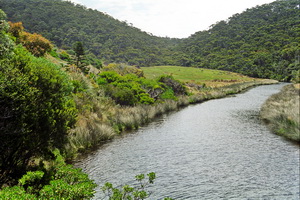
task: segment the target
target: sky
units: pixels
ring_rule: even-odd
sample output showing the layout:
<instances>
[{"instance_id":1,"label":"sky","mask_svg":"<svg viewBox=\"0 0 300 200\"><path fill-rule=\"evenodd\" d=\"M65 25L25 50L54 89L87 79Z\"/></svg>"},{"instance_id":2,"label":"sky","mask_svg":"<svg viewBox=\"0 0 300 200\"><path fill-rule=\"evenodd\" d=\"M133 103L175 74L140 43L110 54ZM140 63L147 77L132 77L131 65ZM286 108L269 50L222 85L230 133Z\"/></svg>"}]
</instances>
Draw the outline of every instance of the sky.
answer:
<instances>
[{"instance_id":1,"label":"sky","mask_svg":"<svg viewBox=\"0 0 300 200\"><path fill-rule=\"evenodd\" d=\"M71 0L72 2L80 4L92 9L96 9L109 15L116 19L127 22L127 23L144 31L152 34L156 36L176 38L186 38L195 33L196 32L206 30L212 25L219 21L227 19L233 15L244 11L248 8L250 8L267 3L273 2L276 0Z\"/></svg>"}]
</instances>

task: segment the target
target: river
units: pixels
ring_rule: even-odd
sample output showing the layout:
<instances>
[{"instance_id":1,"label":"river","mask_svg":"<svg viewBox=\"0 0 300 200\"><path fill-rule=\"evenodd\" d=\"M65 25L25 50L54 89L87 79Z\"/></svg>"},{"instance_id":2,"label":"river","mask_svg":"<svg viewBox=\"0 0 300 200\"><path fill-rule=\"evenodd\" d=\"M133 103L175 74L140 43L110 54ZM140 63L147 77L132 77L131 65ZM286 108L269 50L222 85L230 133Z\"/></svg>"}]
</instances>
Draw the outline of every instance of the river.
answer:
<instances>
[{"instance_id":1,"label":"river","mask_svg":"<svg viewBox=\"0 0 300 200\"><path fill-rule=\"evenodd\" d=\"M270 95L278 92L284 84L259 86L237 95L221 99L212 100L196 105L191 105L179 111L168 114L130 134L125 135L107 143L77 163L76 166L81 167L101 187L107 180L117 186L127 184L131 185L135 183L134 176L141 173L155 172L157 177L154 184L148 189L153 192L149 199L161 199L165 197L171 197L175 199L235 199L294 200L299 199L299 183L300 179L299 172L299 145L294 144L270 132L266 126L259 120L259 110L261 106ZM103 194L98 186L95 199L100 199Z\"/></svg>"}]
</instances>

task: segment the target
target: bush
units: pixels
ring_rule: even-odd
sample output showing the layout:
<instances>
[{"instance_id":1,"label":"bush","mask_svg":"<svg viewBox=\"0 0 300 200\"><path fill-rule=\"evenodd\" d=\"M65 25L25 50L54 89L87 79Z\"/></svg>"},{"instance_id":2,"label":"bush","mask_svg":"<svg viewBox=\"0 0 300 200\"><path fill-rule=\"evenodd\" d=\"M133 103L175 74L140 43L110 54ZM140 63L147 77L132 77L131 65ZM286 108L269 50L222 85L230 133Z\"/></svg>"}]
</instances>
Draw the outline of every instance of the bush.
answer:
<instances>
[{"instance_id":1,"label":"bush","mask_svg":"<svg viewBox=\"0 0 300 200\"><path fill-rule=\"evenodd\" d=\"M173 90L175 95L185 95L187 94L187 90L186 88L180 81L176 80L171 76L167 75L164 75L158 78L159 83L160 82L165 84L165 85Z\"/></svg>"},{"instance_id":2,"label":"bush","mask_svg":"<svg viewBox=\"0 0 300 200\"><path fill-rule=\"evenodd\" d=\"M35 156L47 156L50 149L55 147L62 148L66 140L68 130L75 122L77 112L72 97L72 85L67 75L56 66L42 58L36 58L31 55L21 47L15 49L15 55L12 59L8 59L0 61L0 116L1 120L0 125L0 134L1 140L0 153L0 185L18 179L27 168L30 160Z\"/></svg>"},{"instance_id":3,"label":"bush","mask_svg":"<svg viewBox=\"0 0 300 200\"><path fill-rule=\"evenodd\" d=\"M177 98L174 93L174 91L170 88L166 89L160 96L161 99L168 99L177 100Z\"/></svg>"},{"instance_id":4,"label":"bush","mask_svg":"<svg viewBox=\"0 0 300 200\"><path fill-rule=\"evenodd\" d=\"M16 40L17 44L21 43L25 48L35 56L39 57L44 56L46 52L51 52L51 51L53 47L51 43L51 42L41 35L35 33L33 34L24 31L24 28L22 22L18 22L14 23L10 22L10 24L9 33L16 38ZM54 54L54 52L51 53Z\"/></svg>"},{"instance_id":5,"label":"bush","mask_svg":"<svg viewBox=\"0 0 300 200\"><path fill-rule=\"evenodd\" d=\"M124 87L118 87L111 85L107 85L105 89L105 94L109 96L118 104L123 105L127 105L131 106L135 105L138 101L138 100L135 96L133 92L133 91L128 88Z\"/></svg>"},{"instance_id":6,"label":"bush","mask_svg":"<svg viewBox=\"0 0 300 200\"><path fill-rule=\"evenodd\" d=\"M5 58L10 55L13 50L14 46L14 44L10 37L5 33L8 31L9 26L7 22L5 21L6 19L6 15L0 8L0 60L4 58Z\"/></svg>"},{"instance_id":7,"label":"bush","mask_svg":"<svg viewBox=\"0 0 300 200\"><path fill-rule=\"evenodd\" d=\"M11 187L7 187L0 191L0 199L25 199L23 200L32 199L32 200L39 199L64 199L68 200L77 199L88 199L93 197L94 191L96 184L88 178L88 175L83 173L80 169L73 168L71 165L67 165L64 161L58 150L55 150L54 153L56 159L48 171L44 167L42 171L30 171L25 174L19 181L18 186Z\"/></svg>"},{"instance_id":8,"label":"bush","mask_svg":"<svg viewBox=\"0 0 300 200\"><path fill-rule=\"evenodd\" d=\"M144 77L143 71L140 69L134 66L130 66L125 64L123 64L112 63L102 69L105 71L114 71L123 76L123 75L130 74L134 74L139 77Z\"/></svg>"},{"instance_id":9,"label":"bush","mask_svg":"<svg viewBox=\"0 0 300 200\"><path fill-rule=\"evenodd\" d=\"M117 72L111 71L105 71L101 73L100 72L100 77L95 81L100 85L105 85L105 93L106 95L111 97L117 104L123 105L127 105L132 106L138 104L150 104L154 103L154 99L150 97L150 96L146 91L144 88L147 88L151 86L143 83L146 83L143 78L139 78L137 75L133 74L127 74L123 76L119 75Z\"/></svg>"},{"instance_id":10,"label":"bush","mask_svg":"<svg viewBox=\"0 0 300 200\"><path fill-rule=\"evenodd\" d=\"M21 42L23 46L35 56L39 57L44 56L46 52L50 52L52 50L52 46L51 42L42 36L38 34L35 33L33 34L25 32L24 31L21 35Z\"/></svg>"},{"instance_id":11,"label":"bush","mask_svg":"<svg viewBox=\"0 0 300 200\"><path fill-rule=\"evenodd\" d=\"M138 186L133 187L128 185L124 185L120 189L115 187L110 183L108 182L103 185L102 190L104 192L105 196L109 198L109 200L126 200L130 199L139 200L143 200L149 198L151 194L150 192L146 190L146 187L151 184L153 184L155 179L156 179L156 174L153 172L147 174L148 179L145 179L145 175L143 174L142 174L135 176L136 181L138 182ZM166 197L168 198L164 198L164 200L172 200L172 198Z\"/></svg>"}]
</instances>

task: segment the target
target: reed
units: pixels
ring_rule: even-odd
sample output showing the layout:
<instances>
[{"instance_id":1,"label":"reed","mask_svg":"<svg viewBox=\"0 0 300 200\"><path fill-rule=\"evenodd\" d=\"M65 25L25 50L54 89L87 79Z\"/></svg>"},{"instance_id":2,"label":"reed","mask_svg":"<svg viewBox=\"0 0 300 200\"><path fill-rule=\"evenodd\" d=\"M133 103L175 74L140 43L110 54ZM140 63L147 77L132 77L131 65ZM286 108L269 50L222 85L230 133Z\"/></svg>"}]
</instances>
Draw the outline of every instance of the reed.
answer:
<instances>
[{"instance_id":1,"label":"reed","mask_svg":"<svg viewBox=\"0 0 300 200\"><path fill-rule=\"evenodd\" d=\"M82 152L91 148L96 145L102 141L108 140L114 137L115 133L110 123L110 119L115 115L116 109L109 99L103 98L95 95L84 92L82 93L78 93L76 97L74 97L79 114L78 113L77 121L74 128L70 130L69 137L69 142L65 147L68 157L74 157L76 152Z\"/></svg>"},{"instance_id":2,"label":"reed","mask_svg":"<svg viewBox=\"0 0 300 200\"><path fill-rule=\"evenodd\" d=\"M71 159L77 156L78 154L87 152L105 141L112 139L117 135L130 130L136 129L145 124L150 122L156 117L169 112L178 110L179 108L195 103L199 103L211 99L220 98L230 94L237 93L248 87L260 84L269 84L274 82L267 81L236 83L231 84L230 86L226 85L220 88L201 88L195 95L187 96L179 96L177 101L173 100L168 100L150 105L137 105L133 107L115 105L112 100L105 96L101 88L94 87L84 77L76 75L78 76L73 79L85 82L85 90L77 93L75 97L76 104L80 114L79 114L76 127L70 131L69 138L69 143L65 146L67 158Z\"/></svg>"},{"instance_id":3,"label":"reed","mask_svg":"<svg viewBox=\"0 0 300 200\"><path fill-rule=\"evenodd\" d=\"M294 141L300 142L300 111L299 104L300 100L299 97L300 93L299 84L291 84L286 86L277 94L271 96L263 105L261 109L260 116L267 124L273 132Z\"/></svg>"}]
</instances>

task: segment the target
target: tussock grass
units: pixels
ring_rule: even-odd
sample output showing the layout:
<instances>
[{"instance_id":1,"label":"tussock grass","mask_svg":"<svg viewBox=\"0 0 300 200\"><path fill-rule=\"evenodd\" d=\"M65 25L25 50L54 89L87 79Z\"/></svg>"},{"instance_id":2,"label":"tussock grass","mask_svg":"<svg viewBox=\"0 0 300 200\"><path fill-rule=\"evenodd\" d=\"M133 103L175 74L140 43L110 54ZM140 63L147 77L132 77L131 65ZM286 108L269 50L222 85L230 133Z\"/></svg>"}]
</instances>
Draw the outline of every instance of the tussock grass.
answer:
<instances>
[{"instance_id":1,"label":"tussock grass","mask_svg":"<svg viewBox=\"0 0 300 200\"><path fill-rule=\"evenodd\" d=\"M97 145L103 141L105 141L111 139L115 136L115 132L113 128L108 124L103 123L101 122L96 114L95 114L88 117L80 115L78 120L77 121L76 128L70 131L69 136L69 142L66 147L66 149L68 153L67 157L72 157L76 156L77 152L83 152Z\"/></svg>"},{"instance_id":2,"label":"tussock grass","mask_svg":"<svg viewBox=\"0 0 300 200\"><path fill-rule=\"evenodd\" d=\"M74 99L79 113L76 125L74 129L70 130L69 137L69 142L65 147L65 154L68 159L72 159L79 154L88 152L95 147L104 142L113 138L117 135L130 130L136 129L145 124L150 122L156 117L165 113L178 110L181 107L186 106L192 103L196 103L211 99L224 97L228 94L236 93L248 87L259 84L272 83L262 81L240 82L232 81L231 85L225 84L221 87L216 88L208 87L198 87L195 83L195 91L194 95L187 96L179 96L177 100L162 100L152 105L142 105L140 104L133 107L116 105L113 100L106 96L102 88L93 82L91 78L77 70L75 66L74 68L67 69L75 84L77 83L78 87L74 89Z\"/></svg>"},{"instance_id":3,"label":"tussock grass","mask_svg":"<svg viewBox=\"0 0 300 200\"><path fill-rule=\"evenodd\" d=\"M286 86L277 94L271 96L263 105L261 109L260 115L263 120L267 123L271 130L277 134L285 137L291 140L295 141L300 142L300 109L299 105L300 99L299 97L300 93L299 84L291 84Z\"/></svg>"}]
</instances>

